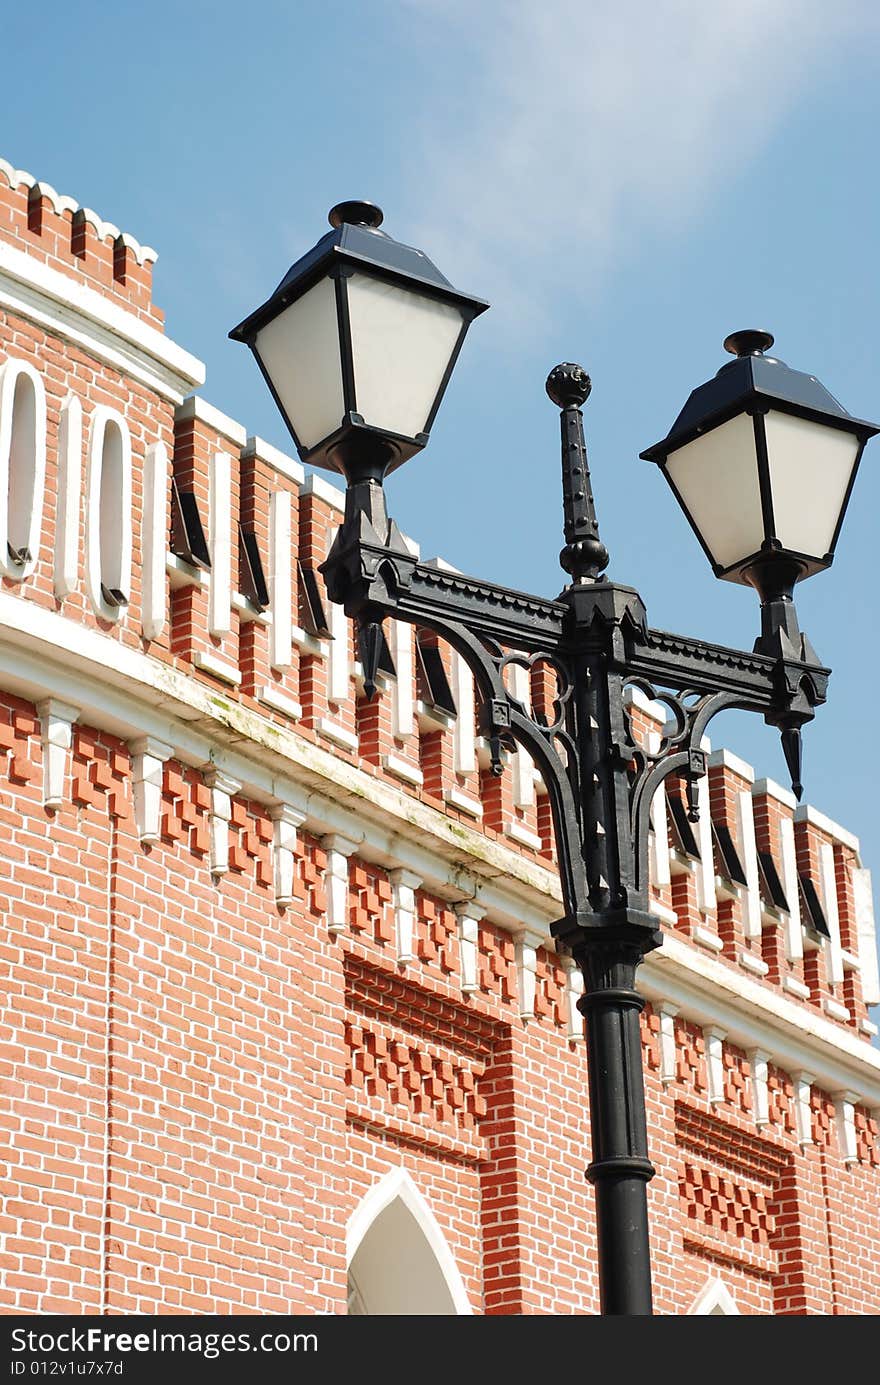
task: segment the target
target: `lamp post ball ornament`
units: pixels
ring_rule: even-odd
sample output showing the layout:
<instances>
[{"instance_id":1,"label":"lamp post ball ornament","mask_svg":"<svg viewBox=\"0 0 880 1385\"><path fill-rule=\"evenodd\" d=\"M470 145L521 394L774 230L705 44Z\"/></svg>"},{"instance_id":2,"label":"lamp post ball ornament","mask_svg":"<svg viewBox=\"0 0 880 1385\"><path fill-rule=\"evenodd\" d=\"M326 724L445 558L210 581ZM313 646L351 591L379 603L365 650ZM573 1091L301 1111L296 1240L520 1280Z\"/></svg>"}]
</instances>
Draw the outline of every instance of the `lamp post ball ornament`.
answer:
<instances>
[{"instance_id":1,"label":"lamp post ball ornament","mask_svg":"<svg viewBox=\"0 0 880 1385\"><path fill-rule=\"evenodd\" d=\"M343 473L346 483L345 516L322 568L329 594L357 624L366 696L374 694L384 621L389 616L430 630L460 653L476 680L480 723L495 773L502 773L504 751L520 746L533 758L544 780L551 804L564 911L551 930L557 947L571 956L583 974L592 1146L587 1176L594 1188L601 1311L607 1315L648 1315L652 1306L646 1185L654 1173L648 1150L636 971L645 954L662 944L658 918L651 911L648 863L649 812L654 795L670 775L683 780L690 818L698 817L697 783L708 767L701 743L712 717L729 708L752 710L780 731L795 794L801 796L801 731L825 698L829 674L797 624L795 584L831 564L864 446L880 429L848 413L818 380L769 355L773 336L758 330L736 331L724 343L734 358L691 394L665 438L641 454L661 469L718 577L755 588L761 603L760 634L749 652L651 628L639 593L605 576L610 556L600 536L584 437L582 409L591 392L591 380L580 364L560 363L546 379L547 396L560 411L564 542L559 561L569 581L555 600L524 593L417 562L385 508L384 478L423 448L471 322L489 305L456 289L421 251L399 243L382 231L383 213L370 202L347 201L330 212L331 231L291 267L272 295L229 334L251 347L303 461ZM538 715L509 691L504 676L511 665L551 664L557 680L554 720ZM629 689L638 689L670 710L658 747L649 751L631 726Z\"/></svg>"}]
</instances>

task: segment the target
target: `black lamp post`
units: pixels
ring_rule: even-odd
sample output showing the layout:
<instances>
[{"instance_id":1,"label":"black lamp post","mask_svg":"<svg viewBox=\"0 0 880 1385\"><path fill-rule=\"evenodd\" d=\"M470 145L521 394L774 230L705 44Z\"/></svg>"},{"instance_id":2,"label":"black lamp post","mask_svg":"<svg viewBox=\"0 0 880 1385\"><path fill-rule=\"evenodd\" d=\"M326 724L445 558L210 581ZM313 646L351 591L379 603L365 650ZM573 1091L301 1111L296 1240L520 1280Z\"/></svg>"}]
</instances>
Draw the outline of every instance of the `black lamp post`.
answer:
<instances>
[{"instance_id":1,"label":"black lamp post","mask_svg":"<svg viewBox=\"0 0 880 1385\"><path fill-rule=\"evenodd\" d=\"M392 616L436 632L466 659L479 688L481 730L489 742L493 772L502 773L502 748L519 743L539 765L551 800L565 912L551 932L583 972L593 1156L586 1175L595 1188L602 1313L646 1316L652 1312L646 1185L655 1172L648 1157L636 970L644 955L663 941L650 908L648 869L649 811L655 792L670 774L684 780L691 819L697 819L697 781L707 769L700 743L711 717L728 707L753 710L780 729L795 791L800 796L800 729L824 699L829 675L798 628L792 593L796 582L830 564L864 443L880 429L849 416L818 382L763 354L774 342L766 332L738 332L724 343L737 357L691 395L666 439L641 455L660 464L719 577L755 586L762 602L762 631L751 653L649 628L639 593L601 576L610 559L598 533L580 411L592 385L580 365L557 365L546 382L547 393L561 411L565 545L559 558L571 581L553 601L417 563L386 513L383 477L423 446L469 323L487 304L456 292L425 256L378 231L382 213L368 203L348 202L329 214L333 231L292 267L270 299L230 334L253 349L303 460L343 472L347 481L345 518L322 569L330 596L357 620L367 696L374 692L383 618ZM556 720L540 719L506 690L505 669L549 661L557 672ZM631 685L662 698L671 713L658 751L649 753L633 734L625 691Z\"/></svg>"}]
</instances>

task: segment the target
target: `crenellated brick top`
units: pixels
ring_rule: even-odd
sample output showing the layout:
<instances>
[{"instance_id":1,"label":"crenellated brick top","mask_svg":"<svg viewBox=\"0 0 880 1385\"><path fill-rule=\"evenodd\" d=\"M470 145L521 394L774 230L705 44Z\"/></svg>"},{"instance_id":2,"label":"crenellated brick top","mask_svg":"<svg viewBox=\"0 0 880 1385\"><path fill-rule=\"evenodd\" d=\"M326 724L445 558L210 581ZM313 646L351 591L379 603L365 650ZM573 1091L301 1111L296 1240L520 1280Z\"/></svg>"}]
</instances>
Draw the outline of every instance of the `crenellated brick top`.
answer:
<instances>
[{"instance_id":1,"label":"crenellated brick top","mask_svg":"<svg viewBox=\"0 0 880 1385\"><path fill-rule=\"evenodd\" d=\"M165 316L152 302L152 268L158 253L69 196L59 195L53 187L0 158L0 239L126 307L160 330Z\"/></svg>"}]
</instances>

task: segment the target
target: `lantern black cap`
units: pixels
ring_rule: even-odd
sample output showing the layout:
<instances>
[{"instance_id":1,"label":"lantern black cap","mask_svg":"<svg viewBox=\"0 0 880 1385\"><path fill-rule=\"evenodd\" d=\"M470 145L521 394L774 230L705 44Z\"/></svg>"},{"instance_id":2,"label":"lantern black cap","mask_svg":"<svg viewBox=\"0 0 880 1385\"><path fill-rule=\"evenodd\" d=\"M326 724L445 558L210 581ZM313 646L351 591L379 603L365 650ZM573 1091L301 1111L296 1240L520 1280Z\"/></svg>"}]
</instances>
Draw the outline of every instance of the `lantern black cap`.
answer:
<instances>
[{"instance_id":1,"label":"lantern black cap","mask_svg":"<svg viewBox=\"0 0 880 1385\"><path fill-rule=\"evenodd\" d=\"M752 328L729 334L723 346L736 357L721 367L715 376L692 392L665 439L640 453L641 458L660 463L671 453L697 437L740 413L762 411L773 408L850 432L864 441L880 432L879 427L851 416L815 377L792 369L783 360L763 354L775 343L770 333Z\"/></svg>"},{"instance_id":2,"label":"lantern black cap","mask_svg":"<svg viewBox=\"0 0 880 1385\"><path fill-rule=\"evenodd\" d=\"M396 241L379 228L384 219L381 209L368 201L348 200L336 204L328 214L332 230L322 237L308 252L293 263L269 299L253 312L229 333L231 339L249 343L263 326L322 277L334 263L362 269L394 282L415 287L457 305L474 317L490 306L486 301L459 292L422 251Z\"/></svg>"}]
</instances>

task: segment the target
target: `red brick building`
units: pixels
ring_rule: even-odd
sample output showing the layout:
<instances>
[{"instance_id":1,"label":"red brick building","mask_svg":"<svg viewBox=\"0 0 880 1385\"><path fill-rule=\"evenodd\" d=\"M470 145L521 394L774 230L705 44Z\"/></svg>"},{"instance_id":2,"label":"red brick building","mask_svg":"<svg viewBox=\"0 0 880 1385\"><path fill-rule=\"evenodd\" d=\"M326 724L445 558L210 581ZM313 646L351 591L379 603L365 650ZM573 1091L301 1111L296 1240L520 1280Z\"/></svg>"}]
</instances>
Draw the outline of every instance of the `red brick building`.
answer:
<instances>
[{"instance_id":1,"label":"red brick building","mask_svg":"<svg viewBox=\"0 0 880 1385\"><path fill-rule=\"evenodd\" d=\"M499 780L484 770L471 680L459 658L405 625L391 625L381 696L364 701L351 633L316 572L339 521L342 495L202 400L203 367L166 337L150 292L154 252L26 173L0 162L0 738L3 1163L0 1270L6 1313L596 1313L592 1194L583 1177L590 1127L578 979L550 942L548 923L560 912L549 809L533 764L519 752ZM688 822L674 784L653 805L652 871L666 943L643 964L644 1049L654 1181L648 1186L658 1313L865 1314L879 1313L880 1059L867 1009L880 1001L870 881L854 836L723 750L712 752L699 825ZM632 714L644 735L656 734L658 708L634 698Z\"/></svg>"}]
</instances>

